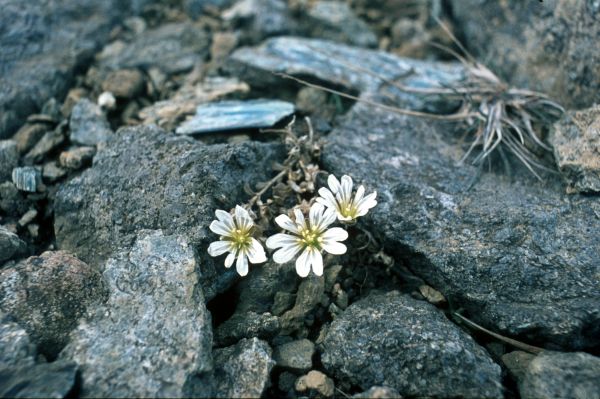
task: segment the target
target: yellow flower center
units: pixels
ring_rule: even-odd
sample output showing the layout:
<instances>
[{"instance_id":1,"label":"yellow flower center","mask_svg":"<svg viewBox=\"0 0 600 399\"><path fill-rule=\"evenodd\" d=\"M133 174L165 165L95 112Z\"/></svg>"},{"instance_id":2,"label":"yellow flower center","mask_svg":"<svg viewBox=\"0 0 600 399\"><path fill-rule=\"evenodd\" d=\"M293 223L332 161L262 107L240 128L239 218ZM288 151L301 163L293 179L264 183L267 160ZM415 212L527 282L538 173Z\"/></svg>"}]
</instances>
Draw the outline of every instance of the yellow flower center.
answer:
<instances>
[{"instance_id":1,"label":"yellow flower center","mask_svg":"<svg viewBox=\"0 0 600 399\"><path fill-rule=\"evenodd\" d=\"M341 204L338 209L340 214L345 217L353 219L357 218L358 208L356 207L352 205L354 204L351 203L347 204Z\"/></svg>"},{"instance_id":2,"label":"yellow flower center","mask_svg":"<svg viewBox=\"0 0 600 399\"><path fill-rule=\"evenodd\" d=\"M237 250L243 250L249 248L251 244L251 229L238 229L233 230L231 236L223 238L226 240L232 242L233 247Z\"/></svg>"},{"instance_id":3,"label":"yellow flower center","mask_svg":"<svg viewBox=\"0 0 600 399\"><path fill-rule=\"evenodd\" d=\"M304 247L311 247L320 250L323 239L321 236L320 232L312 228L304 228L299 231L300 238L300 242L302 243Z\"/></svg>"}]
</instances>

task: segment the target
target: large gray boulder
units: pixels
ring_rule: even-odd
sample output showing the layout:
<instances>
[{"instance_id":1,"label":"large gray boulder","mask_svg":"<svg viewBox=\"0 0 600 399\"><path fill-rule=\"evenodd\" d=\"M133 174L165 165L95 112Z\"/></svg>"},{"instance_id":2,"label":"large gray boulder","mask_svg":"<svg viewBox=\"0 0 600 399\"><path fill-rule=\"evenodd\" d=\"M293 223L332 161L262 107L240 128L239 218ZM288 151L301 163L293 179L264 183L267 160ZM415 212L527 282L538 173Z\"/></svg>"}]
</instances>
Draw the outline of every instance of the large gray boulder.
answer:
<instances>
[{"instance_id":1,"label":"large gray boulder","mask_svg":"<svg viewBox=\"0 0 600 399\"><path fill-rule=\"evenodd\" d=\"M596 196L565 195L561 181L555 175L540 183L517 163L512 177L505 174L482 172L472 165L457 165L464 152L460 147L462 131L455 136L450 125L396 115L359 104L349 114L341 125L330 134L322 157L324 168L338 176L349 174L369 190L377 189L379 203L364 220L390 253L406 261L412 271L442 293L456 307L463 307L475 321L497 332L543 346L578 349L598 345L600 337L600 290L598 254L600 250L600 201Z\"/></svg>"},{"instance_id":2,"label":"large gray boulder","mask_svg":"<svg viewBox=\"0 0 600 399\"><path fill-rule=\"evenodd\" d=\"M596 44L600 35L600 3L591 0L583 1L562 0L542 1L531 1L513 0L500 2L495 0L463 0L451 2L456 27L461 30L467 45L475 54L493 70L515 85L544 91L566 106L580 108L590 106L600 101L600 76L597 72L597 66L600 62L600 50Z\"/></svg>"},{"instance_id":3,"label":"large gray boulder","mask_svg":"<svg viewBox=\"0 0 600 399\"><path fill-rule=\"evenodd\" d=\"M89 0L67 0L53 1L35 0L24 2L20 0L7 0L2 2L2 13L0 13L0 59L0 139L10 137L24 121L27 115L40 109L45 102L52 97L61 98L73 82L74 72L89 62L94 53L109 37L109 33L119 18L128 11L127 3L116 0L101 1Z\"/></svg>"},{"instance_id":4,"label":"large gray boulder","mask_svg":"<svg viewBox=\"0 0 600 399\"><path fill-rule=\"evenodd\" d=\"M356 385L365 390L375 385L384 385L396 389L401 395L425 397L502 398L501 367L494 363L484 349L475 343L473 339L447 319L439 310L427 303L393 291L386 294L373 294L353 304L339 317L334 320L328 329L323 344L322 362L326 370L336 377Z\"/></svg>"},{"instance_id":5,"label":"large gray boulder","mask_svg":"<svg viewBox=\"0 0 600 399\"><path fill-rule=\"evenodd\" d=\"M281 145L250 142L233 145L220 144L208 146L185 136L174 137L154 126L138 126L121 130L113 140L96 154L92 167L62 187L56 195L54 228L59 248L70 250L93 266L101 267L103 261L118 248L124 248L132 244L138 229L162 229L167 233L187 236L196 248L200 260L198 270L205 296L209 299L226 288L237 275L234 270L225 270L222 258L210 258L206 251L210 242L219 238L207 229L217 209L228 209L247 200L249 196L243 191L244 183L266 181L271 177L273 161L283 159L285 152Z\"/></svg>"},{"instance_id":6,"label":"large gray boulder","mask_svg":"<svg viewBox=\"0 0 600 399\"><path fill-rule=\"evenodd\" d=\"M198 281L194 250L182 236L164 235L161 231L141 232L139 238L130 249L121 252L108 260L103 275L109 287L109 298L105 305L90 311L86 320L82 321L72 335L70 344L61 352L61 359L74 361L80 366L82 380L81 395L85 397L180 397L200 394L211 396L211 385L194 383L198 380L212 376L212 331L210 319ZM189 391L189 386L204 387L205 391Z\"/></svg>"}]
</instances>

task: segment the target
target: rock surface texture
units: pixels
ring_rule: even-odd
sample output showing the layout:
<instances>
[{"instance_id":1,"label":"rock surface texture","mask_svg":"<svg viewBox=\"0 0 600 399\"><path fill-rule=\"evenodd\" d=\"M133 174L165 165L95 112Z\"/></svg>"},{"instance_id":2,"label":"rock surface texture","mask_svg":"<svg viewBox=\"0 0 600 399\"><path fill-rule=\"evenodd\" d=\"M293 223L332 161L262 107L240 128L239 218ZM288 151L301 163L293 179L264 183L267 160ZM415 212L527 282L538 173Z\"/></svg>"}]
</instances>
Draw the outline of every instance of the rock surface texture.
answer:
<instances>
[{"instance_id":1,"label":"rock surface texture","mask_svg":"<svg viewBox=\"0 0 600 399\"><path fill-rule=\"evenodd\" d=\"M197 267L206 298L210 298L227 287L236 275L235 271L225 269L221 258L211 258L206 253L206 246L218 237L208 230L216 209L229 209L247 198L243 190L244 182L266 181L271 175L271 162L284 158L283 149L280 145L247 142L235 145L205 145L185 136L175 137L154 126L141 126L121 130L107 146L96 154L93 166L61 188L57 194L55 210L55 230L58 246L73 252L96 267L118 248L130 245L139 229L163 229L166 234L176 233L187 236L193 244L202 248L197 252L203 261Z\"/></svg>"},{"instance_id":2,"label":"rock surface texture","mask_svg":"<svg viewBox=\"0 0 600 399\"><path fill-rule=\"evenodd\" d=\"M33 340L38 346L40 352L52 358L67 344L70 331L75 328L80 317L84 315L88 306L106 299L101 275L95 270L65 251L49 251L37 256L26 259L13 266L0 270L0 309L9 314L27 330Z\"/></svg>"},{"instance_id":3,"label":"rock surface texture","mask_svg":"<svg viewBox=\"0 0 600 399\"><path fill-rule=\"evenodd\" d=\"M73 333L71 341L61 354L61 358L75 361L81 368L82 383L81 394L85 397L179 397L197 394L211 395L210 387L204 392L190 392L186 390L196 378L212 373L212 333L209 314L205 307L202 292L199 288L194 251L184 238L176 236L168 236L159 231L143 233L130 250L123 251L107 261L103 275L108 284L110 296L105 305L90 311L86 320L82 321Z\"/></svg>"},{"instance_id":4,"label":"rock surface texture","mask_svg":"<svg viewBox=\"0 0 600 399\"><path fill-rule=\"evenodd\" d=\"M513 178L495 173L483 173L472 187L468 189L479 173L475 167L457 164L464 153L446 125L436 125L428 121L395 115L357 104L342 125L331 133L323 155L324 167L338 176L347 173L370 189L377 189L379 203L366 220L387 249L396 256L407 260L412 270L451 301L468 310L469 316L477 322L497 332L551 347L579 349L599 345L600 291L598 254L600 250L600 204L596 197L567 195L557 179L541 182L519 169Z\"/></svg>"},{"instance_id":5,"label":"rock surface texture","mask_svg":"<svg viewBox=\"0 0 600 399\"><path fill-rule=\"evenodd\" d=\"M543 352L531 361L523 378L519 385L519 390L522 398L526 399L543 398L569 398L580 399L600 397L600 358L584 353L567 353Z\"/></svg>"},{"instance_id":6,"label":"rock surface texture","mask_svg":"<svg viewBox=\"0 0 600 399\"><path fill-rule=\"evenodd\" d=\"M365 389L378 385L385 385L397 389L401 395L411 396L444 397L450 392L456 396L470 398L502 398L501 367L494 363L484 349L475 343L473 339L446 319L444 315L432 305L395 292L384 294L374 294L353 304L339 317L332 322L325 337L321 359L326 369L333 375Z\"/></svg>"},{"instance_id":7,"label":"rock surface texture","mask_svg":"<svg viewBox=\"0 0 600 399\"><path fill-rule=\"evenodd\" d=\"M452 2L452 11L458 26L464 35L466 42L479 58L495 71L515 85L540 90L550 95L566 106L580 108L592 105L600 100L600 76L597 72L597 66L600 62L600 54L597 50L596 43L600 33L600 3L592 0L579 1L561 0L538 2L526 2L518 0L512 0L500 2L492 0L463 0Z\"/></svg>"}]
</instances>

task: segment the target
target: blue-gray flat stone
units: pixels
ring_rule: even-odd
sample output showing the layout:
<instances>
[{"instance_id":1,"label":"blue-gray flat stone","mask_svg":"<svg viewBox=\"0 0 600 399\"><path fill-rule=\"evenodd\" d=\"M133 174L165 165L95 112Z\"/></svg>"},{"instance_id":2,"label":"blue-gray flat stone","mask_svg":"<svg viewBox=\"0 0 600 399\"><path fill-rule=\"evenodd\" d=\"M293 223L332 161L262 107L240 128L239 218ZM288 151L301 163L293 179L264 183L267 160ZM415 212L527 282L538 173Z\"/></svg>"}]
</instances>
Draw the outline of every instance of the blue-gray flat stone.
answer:
<instances>
[{"instance_id":1,"label":"blue-gray flat stone","mask_svg":"<svg viewBox=\"0 0 600 399\"><path fill-rule=\"evenodd\" d=\"M197 109L194 117L180 125L176 130L176 134L197 134L215 132L219 131L270 127L282 119L294 113L294 105L288 102L277 100L269 100L257 99L259 100L237 101L225 101L214 103L200 105Z\"/></svg>"}]
</instances>

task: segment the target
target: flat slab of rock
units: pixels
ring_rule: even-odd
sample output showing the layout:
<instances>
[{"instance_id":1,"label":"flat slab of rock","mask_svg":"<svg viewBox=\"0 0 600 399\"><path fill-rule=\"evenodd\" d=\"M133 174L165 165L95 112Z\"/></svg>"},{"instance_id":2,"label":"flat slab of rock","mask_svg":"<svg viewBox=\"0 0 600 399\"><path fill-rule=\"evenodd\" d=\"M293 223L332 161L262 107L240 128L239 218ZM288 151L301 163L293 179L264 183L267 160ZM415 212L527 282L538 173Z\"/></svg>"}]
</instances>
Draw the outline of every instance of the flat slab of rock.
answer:
<instances>
[{"instance_id":1,"label":"flat slab of rock","mask_svg":"<svg viewBox=\"0 0 600 399\"><path fill-rule=\"evenodd\" d=\"M322 362L327 371L338 378L345 380L366 390L376 385L384 385L395 389L404 396L487 398L502 398L501 369L473 339L451 322L434 306L394 291L386 294L373 294L353 304L329 326L323 345Z\"/></svg>"},{"instance_id":2,"label":"flat slab of rock","mask_svg":"<svg viewBox=\"0 0 600 399\"><path fill-rule=\"evenodd\" d=\"M281 161L285 156L284 147L279 145L249 142L233 145L205 145L186 136L170 135L155 126L138 126L121 130L115 139L97 153L91 167L62 187L57 193L55 207L55 231L58 247L69 250L93 266L102 267L102 261L117 249L131 246L139 229L162 229L168 234L186 235L196 247L200 261L198 268L205 296L209 299L226 288L237 276L234 270L224 268L222 258L211 258L206 251L208 244L217 238L208 228L216 209L228 209L248 199L243 187L244 183L266 181L272 176L271 165L276 160Z\"/></svg>"},{"instance_id":3,"label":"flat slab of rock","mask_svg":"<svg viewBox=\"0 0 600 399\"><path fill-rule=\"evenodd\" d=\"M484 172L471 189L467 190L479 171L470 165L456 165L464 153L448 125L438 125L429 121L400 116L357 104L343 123L330 134L322 158L325 169L337 175L349 174L369 189L377 189L379 205L365 218L371 230L395 256L406 259L412 270L453 303L466 309L471 319L497 332L541 345L577 349L598 345L600 338L600 287L598 254L600 250L600 200L596 197L566 195L559 179L540 182L518 167L513 179L504 175Z\"/></svg>"},{"instance_id":4,"label":"flat slab of rock","mask_svg":"<svg viewBox=\"0 0 600 399\"><path fill-rule=\"evenodd\" d=\"M159 231L143 233L130 250L125 250L107 261L103 275L108 284L110 295L106 304L90 312L87 320L82 321L72 335L71 341L61 354L61 358L74 361L80 366L82 379L81 395L85 397L181 397L191 395L185 389L186 383L198 375L212 373L212 334L210 316L205 306L196 271L196 263L193 249L184 238L177 236L168 236Z\"/></svg>"},{"instance_id":5,"label":"flat slab of rock","mask_svg":"<svg viewBox=\"0 0 600 399\"><path fill-rule=\"evenodd\" d=\"M236 101L223 101L215 103L204 104L197 107L195 115L189 120L180 125L175 132L179 134L195 134L208 133L226 130L231 130L261 128L271 127L276 123L286 117L291 116L294 112L294 104L279 100L274 100L256 99L258 100Z\"/></svg>"},{"instance_id":6,"label":"flat slab of rock","mask_svg":"<svg viewBox=\"0 0 600 399\"><path fill-rule=\"evenodd\" d=\"M271 357L272 350L266 342L255 338L250 339L243 339L234 346L214 350L215 376L216 389L215 397L224 398L259 398L270 383L270 372L275 363Z\"/></svg>"},{"instance_id":7,"label":"flat slab of rock","mask_svg":"<svg viewBox=\"0 0 600 399\"><path fill-rule=\"evenodd\" d=\"M27 258L13 266L0 270L0 308L25 327L32 339L38 346L38 350L45 355L54 358L66 344L70 333L91 304L98 303L106 298L102 278L97 271L65 251L47 251L39 256Z\"/></svg>"},{"instance_id":8,"label":"flat slab of rock","mask_svg":"<svg viewBox=\"0 0 600 399\"><path fill-rule=\"evenodd\" d=\"M385 52L349 46L326 40L291 37L277 37L266 41L258 47L247 47L236 50L230 57L225 68L233 74L257 87L272 87L288 82L272 72L284 73L294 76L307 77L333 85L341 86L347 90L360 92L373 90L381 85L382 81L378 76L391 80L403 77L402 84L418 87L430 87L453 82L461 78L464 72L461 66L455 63L434 63L395 56ZM411 94L396 92L394 94L402 104L416 108L421 108L425 105L423 99Z\"/></svg>"},{"instance_id":9,"label":"flat slab of rock","mask_svg":"<svg viewBox=\"0 0 600 399\"><path fill-rule=\"evenodd\" d=\"M600 105L584 110L570 112L554 125L553 133L550 138L557 164L567 183L569 192L583 192L596 193L600 192Z\"/></svg>"},{"instance_id":10,"label":"flat slab of rock","mask_svg":"<svg viewBox=\"0 0 600 399\"><path fill-rule=\"evenodd\" d=\"M572 398L576 399L595 398L600 396L600 358L582 352L574 353L543 352L530 362L523 378L519 383L519 391L523 399L531 399Z\"/></svg>"}]
</instances>

